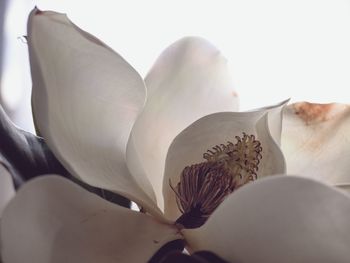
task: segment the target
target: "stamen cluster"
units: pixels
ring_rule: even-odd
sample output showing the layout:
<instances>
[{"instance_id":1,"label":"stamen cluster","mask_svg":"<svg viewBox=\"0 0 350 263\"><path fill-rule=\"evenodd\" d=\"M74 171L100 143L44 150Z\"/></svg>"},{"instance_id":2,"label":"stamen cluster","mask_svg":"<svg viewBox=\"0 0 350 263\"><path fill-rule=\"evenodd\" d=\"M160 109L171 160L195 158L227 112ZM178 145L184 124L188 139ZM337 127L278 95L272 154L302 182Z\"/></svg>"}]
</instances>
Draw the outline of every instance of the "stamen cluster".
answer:
<instances>
[{"instance_id":1,"label":"stamen cluster","mask_svg":"<svg viewBox=\"0 0 350 263\"><path fill-rule=\"evenodd\" d=\"M236 136L236 145L229 141L226 145L224 144L214 146L211 150L207 150L207 152L203 154L203 158L210 162L211 161L222 162L223 160L226 165L228 169L230 169L233 176L241 178L250 178L254 181L257 177L258 166L262 157L261 153L262 151L261 143L257 140L254 135L248 135L243 132L243 137Z\"/></svg>"},{"instance_id":2,"label":"stamen cluster","mask_svg":"<svg viewBox=\"0 0 350 263\"><path fill-rule=\"evenodd\" d=\"M170 186L176 194L176 199L178 207L183 215L176 221L187 228L191 228L198 227L203 224L212 213L230 193L249 182L257 179L258 166L262 157L262 149L261 144L254 136L243 133L243 137L236 136L237 143L230 143L217 145L203 154L203 158L208 161L185 167L181 174L179 183L174 188L170 183Z\"/></svg>"}]
</instances>

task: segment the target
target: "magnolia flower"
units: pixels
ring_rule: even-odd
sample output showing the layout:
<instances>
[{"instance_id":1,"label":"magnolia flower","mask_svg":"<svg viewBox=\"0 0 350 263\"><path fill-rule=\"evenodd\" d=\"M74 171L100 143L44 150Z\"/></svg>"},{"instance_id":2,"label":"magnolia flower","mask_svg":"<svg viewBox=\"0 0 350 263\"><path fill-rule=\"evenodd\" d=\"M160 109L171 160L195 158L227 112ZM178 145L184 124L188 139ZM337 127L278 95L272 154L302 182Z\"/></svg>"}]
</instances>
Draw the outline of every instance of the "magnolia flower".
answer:
<instances>
[{"instance_id":1,"label":"magnolia flower","mask_svg":"<svg viewBox=\"0 0 350 263\"><path fill-rule=\"evenodd\" d=\"M30 15L28 25L28 42L33 83L32 104L36 127L54 154L70 173L90 185L112 191L128 198L141 207L141 212L133 211L106 201L64 178L52 175L35 179L24 185L6 207L1 220L1 252L4 263L91 262L146 262L163 247L184 242L189 253L206 250L214 253L223 260L230 262L348 262L350 255L348 248L350 241L350 197L332 187L310 179L285 175L286 165L280 146L282 123L282 110L286 102L273 106L246 112L238 112L238 100L229 75L225 59L216 48L200 38L185 38L175 43L165 50L143 81L139 75L123 58L97 39L71 23L64 15L53 12L42 12L36 9ZM188 256L176 254L177 260Z\"/></svg>"}]
</instances>

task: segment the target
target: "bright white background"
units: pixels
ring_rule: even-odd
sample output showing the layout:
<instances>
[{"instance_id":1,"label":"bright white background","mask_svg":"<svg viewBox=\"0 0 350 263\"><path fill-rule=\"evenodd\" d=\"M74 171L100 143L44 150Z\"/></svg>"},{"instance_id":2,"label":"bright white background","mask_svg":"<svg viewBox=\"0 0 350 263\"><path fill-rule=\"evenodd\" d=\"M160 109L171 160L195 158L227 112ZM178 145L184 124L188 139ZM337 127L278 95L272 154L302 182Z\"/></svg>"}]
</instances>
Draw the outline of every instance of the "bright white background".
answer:
<instances>
[{"instance_id":1,"label":"bright white background","mask_svg":"<svg viewBox=\"0 0 350 263\"><path fill-rule=\"evenodd\" d=\"M50 9L66 13L79 26L100 38L118 52L144 76L162 50L170 44L183 36L195 35L204 37L218 47L229 60L236 89L240 97L242 110L253 108L277 102L289 97L294 101L305 100L316 102L350 102L350 0L232 0L228 1L180 0L173 1L157 0L141 1L129 0L125 1L49 0L34 1L30 0L12 0L6 22L7 42L7 53L3 83L5 88L3 92L10 108L21 105L22 109L17 121L19 125L29 127L29 100L28 96L30 87L29 70L27 66L26 47L18 37L25 34L26 17L31 8L36 5L41 9Z\"/></svg>"}]
</instances>

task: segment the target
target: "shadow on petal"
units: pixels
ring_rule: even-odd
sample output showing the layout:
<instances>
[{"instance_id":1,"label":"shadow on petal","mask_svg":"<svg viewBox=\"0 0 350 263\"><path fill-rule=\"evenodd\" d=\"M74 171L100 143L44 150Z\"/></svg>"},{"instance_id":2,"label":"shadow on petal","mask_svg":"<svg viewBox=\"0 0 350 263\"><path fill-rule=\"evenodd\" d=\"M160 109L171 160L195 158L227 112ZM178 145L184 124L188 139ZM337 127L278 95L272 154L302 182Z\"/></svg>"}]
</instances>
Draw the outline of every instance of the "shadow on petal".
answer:
<instances>
[{"instance_id":1,"label":"shadow on petal","mask_svg":"<svg viewBox=\"0 0 350 263\"><path fill-rule=\"evenodd\" d=\"M67 263L74 263L78 262L93 263L99 262L112 263L146 262L165 244L183 237L173 225L161 223L151 216L118 206L108 202L88 192L70 181L58 176L46 176L33 179L24 185L10 202L4 211L0 226L2 256L4 262Z\"/></svg>"}]
</instances>

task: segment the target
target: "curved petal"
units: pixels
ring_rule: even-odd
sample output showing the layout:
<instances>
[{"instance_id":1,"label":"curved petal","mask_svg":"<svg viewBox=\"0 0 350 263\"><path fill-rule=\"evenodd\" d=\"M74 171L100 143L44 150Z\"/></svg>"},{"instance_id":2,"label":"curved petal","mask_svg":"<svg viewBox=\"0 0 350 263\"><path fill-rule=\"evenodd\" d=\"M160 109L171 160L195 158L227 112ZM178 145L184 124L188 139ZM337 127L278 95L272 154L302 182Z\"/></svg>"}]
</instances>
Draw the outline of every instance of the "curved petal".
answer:
<instances>
[{"instance_id":1,"label":"curved petal","mask_svg":"<svg viewBox=\"0 0 350 263\"><path fill-rule=\"evenodd\" d=\"M33 90L32 97L34 114L37 127L56 156L71 173L91 185L116 192L140 204L147 210L155 214L160 214L154 203L154 194L147 178L142 175L130 175L126 166L125 159L126 144L133 124L145 101L145 89L143 81L137 72L122 58L101 42L72 24L65 15L52 12L41 12L36 9L31 12L28 23L28 41L33 83Z\"/></svg>"},{"instance_id":2,"label":"curved petal","mask_svg":"<svg viewBox=\"0 0 350 263\"><path fill-rule=\"evenodd\" d=\"M283 101L274 105L267 106L265 107L252 110L251 111L267 112L268 114L268 122L269 128L271 135L277 144L280 146L281 142L282 125L283 115L284 108L285 108L290 99L287 99Z\"/></svg>"},{"instance_id":3,"label":"curved petal","mask_svg":"<svg viewBox=\"0 0 350 263\"><path fill-rule=\"evenodd\" d=\"M242 263L261 262L277 263L332 262L344 263L349 262L350 254L349 248L350 240L350 197L335 189L306 178L287 176L269 178L255 182L239 190L224 201L220 207L214 212L205 225L197 229L183 231L191 250L209 250L217 254L230 262L238 262Z\"/></svg>"},{"instance_id":4,"label":"curved petal","mask_svg":"<svg viewBox=\"0 0 350 263\"><path fill-rule=\"evenodd\" d=\"M350 109L349 105L339 104L315 104L304 102L289 105L284 112L284 120L282 138L282 149L285 155L288 173L293 173L304 174L315 179L334 185L350 183L350 176L349 172L350 166L350 157L349 153L350 147Z\"/></svg>"},{"instance_id":5,"label":"curved petal","mask_svg":"<svg viewBox=\"0 0 350 263\"><path fill-rule=\"evenodd\" d=\"M4 209L10 200L15 194L15 191L12 179L10 174L6 167L0 162L0 220L2 216L2 213Z\"/></svg>"},{"instance_id":6,"label":"curved petal","mask_svg":"<svg viewBox=\"0 0 350 263\"><path fill-rule=\"evenodd\" d=\"M58 263L65 262L70 263L83 262L100 263L131 262L146 262L160 248L168 242L182 237L174 226L163 224L148 215L130 210L110 203L86 191L68 180L55 176L46 176L31 181L23 186L5 210L1 224L2 255L4 262L11 263L33 262L40 263Z\"/></svg>"},{"instance_id":7,"label":"curved petal","mask_svg":"<svg viewBox=\"0 0 350 263\"><path fill-rule=\"evenodd\" d=\"M166 155L169 145L176 135L194 121L208 114L223 111L236 111L238 107L238 99L231 80L226 60L219 51L204 39L190 37L179 40L166 49L158 59L145 80L148 93L148 98L144 109L136 122L129 140L127 152L127 161L130 171L134 174L146 173L156 192L158 204L162 207L163 200L161 187Z\"/></svg>"},{"instance_id":8,"label":"curved petal","mask_svg":"<svg viewBox=\"0 0 350 263\"><path fill-rule=\"evenodd\" d=\"M285 173L285 164L282 152L270 134L268 123L268 115L263 112L255 111L253 112L226 112L211 114L200 119L189 126L176 137L169 148L165 168L163 187L163 191L165 202L165 214L168 218L177 219L181 214L176 204L175 193L169 185L176 186L179 181L182 170L187 166L204 162L203 154L216 145L226 144L228 141L235 142L235 136L242 136L242 132L250 135L254 135L256 139L260 141L262 149L262 158L258 167L257 178L269 175Z\"/></svg>"},{"instance_id":9,"label":"curved petal","mask_svg":"<svg viewBox=\"0 0 350 263\"><path fill-rule=\"evenodd\" d=\"M0 105L0 163L2 162L9 171L13 180L15 187L18 188L27 181L35 177L52 173L53 174L59 174L77 183L86 189L97 194L107 200L126 207L130 207L131 202L127 199L115 193L91 186L72 176L68 172L55 157L48 147L43 138L34 135L28 132L23 131L14 125Z\"/></svg>"}]
</instances>

